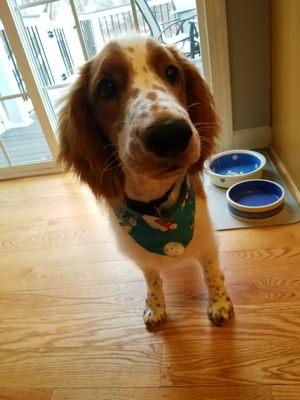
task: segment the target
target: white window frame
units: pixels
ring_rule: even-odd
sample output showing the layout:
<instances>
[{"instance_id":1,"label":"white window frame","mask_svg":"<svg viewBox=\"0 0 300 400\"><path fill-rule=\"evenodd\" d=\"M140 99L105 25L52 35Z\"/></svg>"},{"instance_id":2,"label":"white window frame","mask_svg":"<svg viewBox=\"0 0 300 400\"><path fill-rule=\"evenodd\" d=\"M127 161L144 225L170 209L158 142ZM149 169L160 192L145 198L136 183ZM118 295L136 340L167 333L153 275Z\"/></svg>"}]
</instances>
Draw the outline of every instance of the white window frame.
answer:
<instances>
[{"instance_id":1,"label":"white window frame","mask_svg":"<svg viewBox=\"0 0 300 400\"><path fill-rule=\"evenodd\" d=\"M221 129L218 147L223 150L233 148L233 135L230 80L230 75L225 0L196 0L197 12L199 25L204 75L213 93L217 112L221 122ZM12 49L17 59L19 68L24 80L34 108L39 117L40 124L54 160L28 163L0 168L0 179L59 172L61 168L56 165L55 158L58 153L58 144L54 132L54 123L51 117L51 111L35 79L34 66L29 60L30 49L26 48L26 43L21 39L24 34L21 24L12 11L13 5L11 0L1 0L0 5L1 18ZM84 58L88 59L74 4L74 0L70 0L72 10ZM130 0L134 17L136 31L139 32L135 2ZM41 0L40 3L52 2L57 0ZM9 22L13 20L14 24Z\"/></svg>"}]
</instances>

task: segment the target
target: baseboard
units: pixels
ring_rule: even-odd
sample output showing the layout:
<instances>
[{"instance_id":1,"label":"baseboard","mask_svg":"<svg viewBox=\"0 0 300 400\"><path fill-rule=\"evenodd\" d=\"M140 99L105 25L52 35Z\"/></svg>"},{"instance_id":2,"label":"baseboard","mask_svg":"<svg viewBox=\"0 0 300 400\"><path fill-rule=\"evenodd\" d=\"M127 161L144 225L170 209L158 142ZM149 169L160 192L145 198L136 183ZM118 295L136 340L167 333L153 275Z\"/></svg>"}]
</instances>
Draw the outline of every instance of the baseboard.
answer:
<instances>
[{"instance_id":1,"label":"baseboard","mask_svg":"<svg viewBox=\"0 0 300 400\"><path fill-rule=\"evenodd\" d=\"M235 130L233 133L234 148L245 149L256 149L269 147L271 143L271 128L268 126L264 126L260 127L256 127L247 129Z\"/></svg>"},{"instance_id":2,"label":"baseboard","mask_svg":"<svg viewBox=\"0 0 300 400\"><path fill-rule=\"evenodd\" d=\"M3 180L14 179L32 176L46 175L59 173L63 172L63 168L56 165L52 160L48 162L42 163L44 165L39 165L40 163L33 164L20 166L21 165L15 166L11 166L5 167L0 169L0 181Z\"/></svg>"},{"instance_id":3,"label":"baseboard","mask_svg":"<svg viewBox=\"0 0 300 400\"><path fill-rule=\"evenodd\" d=\"M269 151L270 149L270 155L273 162L277 168L280 173L281 177L285 180L286 185L287 185L290 192L296 201L299 206L300 206L300 192L298 188L285 166L281 159L280 159L273 146L270 146Z\"/></svg>"}]
</instances>

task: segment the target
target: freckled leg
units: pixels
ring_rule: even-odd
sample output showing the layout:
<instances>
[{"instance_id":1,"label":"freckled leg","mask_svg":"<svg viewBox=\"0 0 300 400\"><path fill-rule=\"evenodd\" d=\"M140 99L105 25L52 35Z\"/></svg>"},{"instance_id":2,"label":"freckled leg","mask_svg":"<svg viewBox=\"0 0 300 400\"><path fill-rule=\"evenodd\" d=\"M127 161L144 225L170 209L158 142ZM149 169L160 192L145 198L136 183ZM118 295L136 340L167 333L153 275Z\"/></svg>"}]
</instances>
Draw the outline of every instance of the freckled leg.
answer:
<instances>
[{"instance_id":1,"label":"freckled leg","mask_svg":"<svg viewBox=\"0 0 300 400\"><path fill-rule=\"evenodd\" d=\"M147 292L146 305L143 316L145 324L148 326L153 326L157 325L161 323L165 320L166 316L165 303L163 289L163 285L158 271L154 270L148 271L144 271L144 274L147 285Z\"/></svg>"},{"instance_id":2,"label":"freckled leg","mask_svg":"<svg viewBox=\"0 0 300 400\"><path fill-rule=\"evenodd\" d=\"M203 270L206 283L208 291L209 300L207 314L208 312L208 317L215 325L219 326L223 326L230 320L233 315L233 306L224 284L224 277L221 272L219 266L219 262L217 253L212 253L205 257L203 264Z\"/></svg>"}]
</instances>

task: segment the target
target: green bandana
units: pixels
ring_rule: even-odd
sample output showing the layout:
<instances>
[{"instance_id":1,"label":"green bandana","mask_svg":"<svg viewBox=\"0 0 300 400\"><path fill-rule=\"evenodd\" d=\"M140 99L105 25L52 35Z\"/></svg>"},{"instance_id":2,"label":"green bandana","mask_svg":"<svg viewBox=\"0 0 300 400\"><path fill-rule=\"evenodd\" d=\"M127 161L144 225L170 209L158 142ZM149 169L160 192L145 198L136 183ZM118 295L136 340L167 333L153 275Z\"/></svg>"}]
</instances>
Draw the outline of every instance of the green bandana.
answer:
<instances>
[{"instance_id":1,"label":"green bandana","mask_svg":"<svg viewBox=\"0 0 300 400\"><path fill-rule=\"evenodd\" d=\"M155 215L142 214L130 208L125 205L116 213L120 224L135 241L137 243L145 249L154 253L174 257L181 255L193 237L194 229L195 199L195 193L185 180L181 187L177 202L170 209L164 210L156 209Z\"/></svg>"}]
</instances>

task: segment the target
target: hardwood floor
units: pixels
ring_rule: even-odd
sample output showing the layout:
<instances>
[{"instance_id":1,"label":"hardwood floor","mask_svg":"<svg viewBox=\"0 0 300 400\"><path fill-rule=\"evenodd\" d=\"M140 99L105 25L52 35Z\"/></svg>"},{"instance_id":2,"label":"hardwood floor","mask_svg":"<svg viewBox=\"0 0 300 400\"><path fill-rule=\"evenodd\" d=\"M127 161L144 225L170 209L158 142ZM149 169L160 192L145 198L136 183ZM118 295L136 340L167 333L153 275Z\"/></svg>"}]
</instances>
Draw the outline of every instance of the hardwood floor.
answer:
<instances>
[{"instance_id":1,"label":"hardwood floor","mask_svg":"<svg viewBox=\"0 0 300 400\"><path fill-rule=\"evenodd\" d=\"M207 321L205 306L205 288L200 271L195 267L168 270L164 275L164 284L168 308L168 322L162 327L147 332L141 318L144 303L145 287L141 273L117 248L106 217L99 211L91 194L69 175L54 175L0 182L0 400L156 400L160 399L181 400L300 400L300 224L254 229L219 232L221 259L227 282L235 307L235 319L225 328L214 327Z\"/></svg>"}]
</instances>

